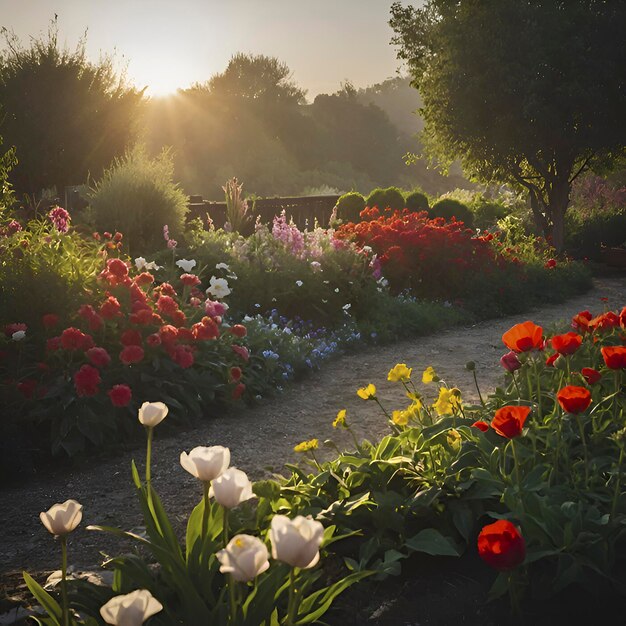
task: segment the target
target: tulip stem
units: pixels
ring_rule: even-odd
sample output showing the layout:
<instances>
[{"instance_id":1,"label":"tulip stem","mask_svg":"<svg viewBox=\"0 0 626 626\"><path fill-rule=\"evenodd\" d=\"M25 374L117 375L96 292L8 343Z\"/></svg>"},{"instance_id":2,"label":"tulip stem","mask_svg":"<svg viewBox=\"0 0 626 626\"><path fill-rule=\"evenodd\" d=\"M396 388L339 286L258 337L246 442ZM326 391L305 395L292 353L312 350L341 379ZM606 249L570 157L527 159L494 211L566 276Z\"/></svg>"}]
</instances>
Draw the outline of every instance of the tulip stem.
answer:
<instances>
[{"instance_id":1,"label":"tulip stem","mask_svg":"<svg viewBox=\"0 0 626 626\"><path fill-rule=\"evenodd\" d=\"M298 604L297 600L296 579L295 568L292 568L290 572L289 581L289 592L288 613L287 617L286 626L293 626L297 615Z\"/></svg>"},{"instance_id":2,"label":"tulip stem","mask_svg":"<svg viewBox=\"0 0 626 626\"><path fill-rule=\"evenodd\" d=\"M205 543L208 527L208 523L210 508L209 492L210 486L210 481L203 481L203 488L204 492L203 497L204 505L202 521L201 534L201 541L203 545Z\"/></svg>"},{"instance_id":3,"label":"tulip stem","mask_svg":"<svg viewBox=\"0 0 626 626\"><path fill-rule=\"evenodd\" d=\"M230 624L236 624L237 616L236 588L236 582L234 579L232 574L229 574L228 577L229 601L230 609Z\"/></svg>"},{"instance_id":4,"label":"tulip stem","mask_svg":"<svg viewBox=\"0 0 626 626\"><path fill-rule=\"evenodd\" d=\"M65 535L61 535L60 540L61 544L62 560L61 574L62 578L61 582L62 600L62 614L63 626L69 626L69 613L67 589L67 539Z\"/></svg>"},{"instance_id":5,"label":"tulip stem","mask_svg":"<svg viewBox=\"0 0 626 626\"><path fill-rule=\"evenodd\" d=\"M147 489L150 494L151 480L151 451L153 435L153 428L148 426L147 431L147 439L146 462L146 467L145 472Z\"/></svg>"}]
</instances>

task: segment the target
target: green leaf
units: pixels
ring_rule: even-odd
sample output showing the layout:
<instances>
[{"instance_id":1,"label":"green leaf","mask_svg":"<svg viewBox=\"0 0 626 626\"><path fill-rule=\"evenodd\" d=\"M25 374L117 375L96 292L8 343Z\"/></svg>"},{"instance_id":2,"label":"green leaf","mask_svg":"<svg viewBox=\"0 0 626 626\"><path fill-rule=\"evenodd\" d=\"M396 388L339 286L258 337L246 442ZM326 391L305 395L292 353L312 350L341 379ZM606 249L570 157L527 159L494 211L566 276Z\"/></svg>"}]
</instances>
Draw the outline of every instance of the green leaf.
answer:
<instances>
[{"instance_id":1,"label":"green leaf","mask_svg":"<svg viewBox=\"0 0 626 626\"><path fill-rule=\"evenodd\" d=\"M452 556L459 557L460 553L452 541L445 537L438 531L432 528L428 528L421 531L416 535L406 540L405 545L410 549L417 552L423 552L435 556Z\"/></svg>"},{"instance_id":2,"label":"green leaf","mask_svg":"<svg viewBox=\"0 0 626 626\"><path fill-rule=\"evenodd\" d=\"M27 572L23 572L23 577L28 588L37 601L51 618L54 624L61 626L61 622L63 615L61 607L54 598L39 585Z\"/></svg>"}]
</instances>

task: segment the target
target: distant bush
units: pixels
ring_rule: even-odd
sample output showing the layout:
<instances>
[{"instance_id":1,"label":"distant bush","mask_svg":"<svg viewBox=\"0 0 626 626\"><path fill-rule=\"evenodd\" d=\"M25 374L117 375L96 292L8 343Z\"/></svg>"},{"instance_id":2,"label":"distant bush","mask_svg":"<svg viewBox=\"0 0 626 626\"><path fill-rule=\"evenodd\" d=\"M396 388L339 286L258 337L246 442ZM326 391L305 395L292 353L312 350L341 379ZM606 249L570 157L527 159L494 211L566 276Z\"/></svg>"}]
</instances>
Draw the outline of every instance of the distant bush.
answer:
<instances>
[{"instance_id":1,"label":"distant bush","mask_svg":"<svg viewBox=\"0 0 626 626\"><path fill-rule=\"evenodd\" d=\"M429 202L427 196L423 193L419 191L413 191L406 196L405 205L408 210L417 212L422 211L428 211L429 207Z\"/></svg>"},{"instance_id":2,"label":"distant bush","mask_svg":"<svg viewBox=\"0 0 626 626\"><path fill-rule=\"evenodd\" d=\"M376 189L371 192L366 201L367 206L371 208L375 206L382 210L389 208L393 210L400 210L405 207L405 200L401 191L395 187L390 187L385 189L379 188Z\"/></svg>"},{"instance_id":3,"label":"distant bush","mask_svg":"<svg viewBox=\"0 0 626 626\"><path fill-rule=\"evenodd\" d=\"M365 208L366 204L365 198L360 194L356 192L349 192L340 197L337 203L337 217L342 220L343 223L360 221L360 212Z\"/></svg>"},{"instance_id":4,"label":"distant bush","mask_svg":"<svg viewBox=\"0 0 626 626\"><path fill-rule=\"evenodd\" d=\"M173 159L166 149L157 158L150 158L143 149L137 148L126 153L123 158L115 159L111 167L104 172L103 176L89 195L91 214L96 229L102 231L119 231L124 233L125 241L131 254L153 251L163 244L163 227L168 224L170 236L175 238L183 233L188 198L173 180Z\"/></svg>"},{"instance_id":5,"label":"distant bush","mask_svg":"<svg viewBox=\"0 0 626 626\"><path fill-rule=\"evenodd\" d=\"M467 206L456 200L449 198L445 198L434 203L428 212L431 219L439 217L449 220L453 217L458 221L462 221L469 228L473 228L473 214Z\"/></svg>"}]
</instances>

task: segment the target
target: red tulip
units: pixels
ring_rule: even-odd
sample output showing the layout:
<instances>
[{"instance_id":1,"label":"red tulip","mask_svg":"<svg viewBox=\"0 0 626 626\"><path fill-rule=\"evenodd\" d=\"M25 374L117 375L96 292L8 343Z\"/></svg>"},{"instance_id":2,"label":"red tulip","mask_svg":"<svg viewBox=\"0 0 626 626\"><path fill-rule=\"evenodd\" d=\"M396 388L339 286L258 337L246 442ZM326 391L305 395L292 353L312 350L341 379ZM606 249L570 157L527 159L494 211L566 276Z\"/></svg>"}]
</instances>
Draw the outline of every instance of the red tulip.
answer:
<instances>
[{"instance_id":1,"label":"red tulip","mask_svg":"<svg viewBox=\"0 0 626 626\"><path fill-rule=\"evenodd\" d=\"M513 569L524 562L526 553L524 540L516 526L507 520L499 520L482 528L478 538L478 554L489 565L499 571L505 571Z\"/></svg>"},{"instance_id":2,"label":"red tulip","mask_svg":"<svg viewBox=\"0 0 626 626\"><path fill-rule=\"evenodd\" d=\"M522 432L526 420L532 409L527 406L504 406L497 410L491 423L491 427L500 435L509 439L519 436Z\"/></svg>"},{"instance_id":3,"label":"red tulip","mask_svg":"<svg viewBox=\"0 0 626 626\"><path fill-rule=\"evenodd\" d=\"M587 388L576 386L566 386L559 391L557 395L557 400L564 411L573 414L577 414L585 411L589 406L591 402L591 394Z\"/></svg>"}]
</instances>

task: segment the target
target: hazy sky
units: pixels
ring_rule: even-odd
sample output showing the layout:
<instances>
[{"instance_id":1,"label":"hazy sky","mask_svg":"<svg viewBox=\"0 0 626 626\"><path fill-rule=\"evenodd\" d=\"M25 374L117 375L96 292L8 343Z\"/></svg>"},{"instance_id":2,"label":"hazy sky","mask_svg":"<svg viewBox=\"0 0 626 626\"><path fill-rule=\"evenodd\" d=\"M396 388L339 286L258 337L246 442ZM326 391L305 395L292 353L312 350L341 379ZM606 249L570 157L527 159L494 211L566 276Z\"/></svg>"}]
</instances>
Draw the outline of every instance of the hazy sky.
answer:
<instances>
[{"instance_id":1,"label":"hazy sky","mask_svg":"<svg viewBox=\"0 0 626 626\"><path fill-rule=\"evenodd\" d=\"M359 87L379 82L395 75L399 65L390 42L392 32L388 25L391 0L0 0L0 25L12 30L26 43L30 37L45 31L51 18L58 13L60 38L73 48L84 30L88 29L87 48L90 58L97 60L100 53L116 52L119 60L128 61L128 76L138 87L148 86L148 94L158 95L208 79L211 75L224 70L232 54L238 51L277 57L288 65L297 84L308 90L309 99L321 92L335 92L346 78Z\"/></svg>"}]
</instances>

